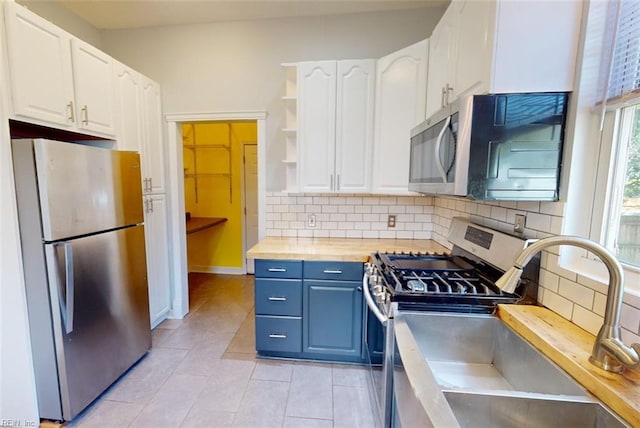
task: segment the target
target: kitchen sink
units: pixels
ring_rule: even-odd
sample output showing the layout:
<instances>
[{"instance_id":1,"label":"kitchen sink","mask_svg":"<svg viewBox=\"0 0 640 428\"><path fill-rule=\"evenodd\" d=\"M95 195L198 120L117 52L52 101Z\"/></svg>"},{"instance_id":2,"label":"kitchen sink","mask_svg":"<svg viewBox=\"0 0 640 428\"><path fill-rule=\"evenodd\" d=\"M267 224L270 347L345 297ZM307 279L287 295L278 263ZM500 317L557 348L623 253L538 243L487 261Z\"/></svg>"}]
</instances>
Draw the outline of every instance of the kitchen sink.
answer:
<instances>
[{"instance_id":1,"label":"kitchen sink","mask_svg":"<svg viewBox=\"0 0 640 428\"><path fill-rule=\"evenodd\" d=\"M428 312L400 312L396 317L395 327L397 347L403 367L394 369L394 373L407 380L398 383L398 388L412 388L417 403L428 421L449 420L449 424L465 427L622 427L629 426L560 368L494 315L448 314ZM396 403L401 417L403 403ZM442 395L434 399L434 389ZM404 391L401 396L412 396ZM425 388L425 383L434 383Z\"/></svg>"}]
</instances>

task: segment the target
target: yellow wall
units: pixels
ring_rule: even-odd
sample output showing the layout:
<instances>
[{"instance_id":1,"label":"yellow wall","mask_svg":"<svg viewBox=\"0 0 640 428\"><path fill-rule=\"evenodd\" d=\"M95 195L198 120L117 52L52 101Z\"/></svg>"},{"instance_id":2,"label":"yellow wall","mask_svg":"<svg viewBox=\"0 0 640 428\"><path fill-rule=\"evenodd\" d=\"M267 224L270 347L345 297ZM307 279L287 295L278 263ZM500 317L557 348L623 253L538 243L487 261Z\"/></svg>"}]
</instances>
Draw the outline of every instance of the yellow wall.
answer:
<instances>
[{"instance_id":1,"label":"yellow wall","mask_svg":"<svg viewBox=\"0 0 640 428\"><path fill-rule=\"evenodd\" d=\"M257 127L255 122L209 122L183 125L183 142L185 146L190 145L200 146L221 144L227 146L231 143L231 168L229 168L229 151L219 148L183 149L185 174L192 174L197 167L197 174L221 173L226 174L231 173L231 177L221 176L197 176L198 202L196 203L194 178L185 177L185 209L194 217L227 217L228 222L187 236L188 265L195 270L203 269L207 270L213 267L228 267L237 268L242 267L244 255L242 250L244 229L242 222L243 192L243 143L257 142ZM194 151L197 161L194 166Z\"/></svg>"}]
</instances>

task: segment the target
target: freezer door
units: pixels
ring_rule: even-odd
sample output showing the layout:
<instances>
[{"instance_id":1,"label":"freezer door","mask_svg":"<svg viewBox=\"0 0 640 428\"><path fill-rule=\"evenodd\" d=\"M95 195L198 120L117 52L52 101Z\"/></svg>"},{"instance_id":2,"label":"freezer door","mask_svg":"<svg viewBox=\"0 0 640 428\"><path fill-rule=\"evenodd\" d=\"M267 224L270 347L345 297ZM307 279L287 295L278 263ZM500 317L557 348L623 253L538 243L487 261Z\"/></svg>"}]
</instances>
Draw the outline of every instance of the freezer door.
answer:
<instances>
[{"instance_id":1,"label":"freezer door","mask_svg":"<svg viewBox=\"0 0 640 428\"><path fill-rule=\"evenodd\" d=\"M138 153L117 151L69 143L41 139L33 140L39 196L42 214L44 240L48 242L144 222L143 217L140 160Z\"/></svg>"},{"instance_id":2,"label":"freezer door","mask_svg":"<svg viewBox=\"0 0 640 428\"><path fill-rule=\"evenodd\" d=\"M70 420L95 399L150 348L151 342L145 255L144 227L141 225L67 241L45 244L45 250L49 280L49 291L53 320L61 404L64 420Z\"/></svg>"}]
</instances>

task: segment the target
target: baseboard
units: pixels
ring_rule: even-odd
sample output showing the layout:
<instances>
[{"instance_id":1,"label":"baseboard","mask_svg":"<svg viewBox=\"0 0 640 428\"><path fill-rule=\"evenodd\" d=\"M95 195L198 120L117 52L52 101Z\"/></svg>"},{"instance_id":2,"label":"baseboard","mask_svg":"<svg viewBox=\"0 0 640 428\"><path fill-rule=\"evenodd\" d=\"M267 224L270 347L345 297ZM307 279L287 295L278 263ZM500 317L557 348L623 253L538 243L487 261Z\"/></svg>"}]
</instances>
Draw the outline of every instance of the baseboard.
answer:
<instances>
[{"instance_id":1,"label":"baseboard","mask_svg":"<svg viewBox=\"0 0 640 428\"><path fill-rule=\"evenodd\" d=\"M205 266L201 265L190 265L189 268L189 272L202 273L226 274L233 275L242 275L246 274L246 268L242 267L239 268L225 267Z\"/></svg>"}]
</instances>

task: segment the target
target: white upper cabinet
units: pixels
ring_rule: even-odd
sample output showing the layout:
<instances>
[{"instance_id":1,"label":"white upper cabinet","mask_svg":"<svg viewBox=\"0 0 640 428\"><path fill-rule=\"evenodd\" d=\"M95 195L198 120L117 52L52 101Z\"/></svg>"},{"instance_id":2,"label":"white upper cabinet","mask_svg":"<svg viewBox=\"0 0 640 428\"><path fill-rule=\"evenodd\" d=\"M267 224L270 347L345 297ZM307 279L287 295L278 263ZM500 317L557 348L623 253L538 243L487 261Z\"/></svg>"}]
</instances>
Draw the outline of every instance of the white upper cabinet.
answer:
<instances>
[{"instance_id":1,"label":"white upper cabinet","mask_svg":"<svg viewBox=\"0 0 640 428\"><path fill-rule=\"evenodd\" d=\"M5 2L5 22L7 30L7 48L10 74L13 114L17 119L68 130L86 132L107 137L114 137L115 131L112 64L109 56L79 40L25 8L13 2Z\"/></svg>"},{"instance_id":2,"label":"white upper cabinet","mask_svg":"<svg viewBox=\"0 0 640 428\"><path fill-rule=\"evenodd\" d=\"M371 170L373 139L373 132L375 84L375 60L344 60L337 63L336 135L336 158L335 167L336 177L335 190L339 192L354 193L369 192L371 188Z\"/></svg>"},{"instance_id":3,"label":"white upper cabinet","mask_svg":"<svg viewBox=\"0 0 640 428\"><path fill-rule=\"evenodd\" d=\"M146 78L143 78L142 87L142 122L144 147L142 151L143 176L147 181L143 183L143 190L147 193L166 193L165 164L162 117L161 108L160 86L156 83Z\"/></svg>"},{"instance_id":4,"label":"white upper cabinet","mask_svg":"<svg viewBox=\"0 0 640 428\"><path fill-rule=\"evenodd\" d=\"M368 192L370 188L371 151L373 122L375 67L375 60L343 60L337 61L304 62L298 64L298 146L300 191L305 192Z\"/></svg>"},{"instance_id":5,"label":"white upper cabinet","mask_svg":"<svg viewBox=\"0 0 640 428\"><path fill-rule=\"evenodd\" d=\"M410 130L424 120L426 99L428 42L424 40L379 59L376 68L375 131L374 136L372 180L372 192L384 194L408 194L410 139Z\"/></svg>"},{"instance_id":6,"label":"white upper cabinet","mask_svg":"<svg viewBox=\"0 0 640 428\"><path fill-rule=\"evenodd\" d=\"M115 82L117 105L116 111L117 115L117 146L119 150L125 150L141 152L143 141L142 116L142 77L135 71L120 63L116 63L114 67Z\"/></svg>"},{"instance_id":7,"label":"white upper cabinet","mask_svg":"<svg viewBox=\"0 0 640 428\"><path fill-rule=\"evenodd\" d=\"M335 153L336 99L336 61L321 61L317 62L303 62L298 65L298 122L299 168L300 190L304 192L329 192L333 190Z\"/></svg>"},{"instance_id":8,"label":"white upper cabinet","mask_svg":"<svg viewBox=\"0 0 640 428\"><path fill-rule=\"evenodd\" d=\"M455 86L450 97L450 101L459 95L472 91L479 92L487 92L490 72L491 72L491 56L493 41L493 37L489 29L494 27L494 21L496 2L489 1L457 0L454 9L456 26L454 64L452 72Z\"/></svg>"},{"instance_id":9,"label":"white upper cabinet","mask_svg":"<svg viewBox=\"0 0 640 428\"><path fill-rule=\"evenodd\" d=\"M15 116L34 119L63 128L73 128L75 124L75 113L70 44L71 36L57 27L26 9L12 2L5 2L5 16L8 51L8 63L10 72L12 101Z\"/></svg>"},{"instance_id":10,"label":"white upper cabinet","mask_svg":"<svg viewBox=\"0 0 640 428\"><path fill-rule=\"evenodd\" d=\"M573 90L573 83L581 18L582 2L572 1L561 2L504 0L475 1L471 0L453 0L433 32L430 45L426 118L464 94L527 92L561 92Z\"/></svg>"},{"instance_id":11,"label":"white upper cabinet","mask_svg":"<svg viewBox=\"0 0 640 428\"><path fill-rule=\"evenodd\" d=\"M436 111L443 107L447 104L447 98L452 100L457 86L453 78L456 73L456 24L458 17L455 8L449 7L444 14L434 29L432 35L429 40L428 71L426 99L426 117L428 117Z\"/></svg>"},{"instance_id":12,"label":"white upper cabinet","mask_svg":"<svg viewBox=\"0 0 640 428\"><path fill-rule=\"evenodd\" d=\"M80 113L76 121L79 129L112 136L116 134L115 117L115 105L113 81L112 58L94 47L77 39L72 39L72 53L73 75L76 105L76 111Z\"/></svg>"},{"instance_id":13,"label":"white upper cabinet","mask_svg":"<svg viewBox=\"0 0 640 428\"><path fill-rule=\"evenodd\" d=\"M141 154L143 189L145 194L165 193L165 166L164 145L162 131L160 88L158 84L120 63L115 63L114 68L114 76L117 104L117 149L136 151Z\"/></svg>"},{"instance_id":14,"label":"white upper cabinet","mask_svg":"<svg viewBox=\"0 0 640 428\"><path fill-rule=\"evenodd\" d=\"M581 23L583 2L579 1L534 1L500 0L495 7L495 36L492 45L493 49L491 78L487 91L496 93L515 92L572 91L574 87L574 77Z\"/></svg>"}]
</instances>

